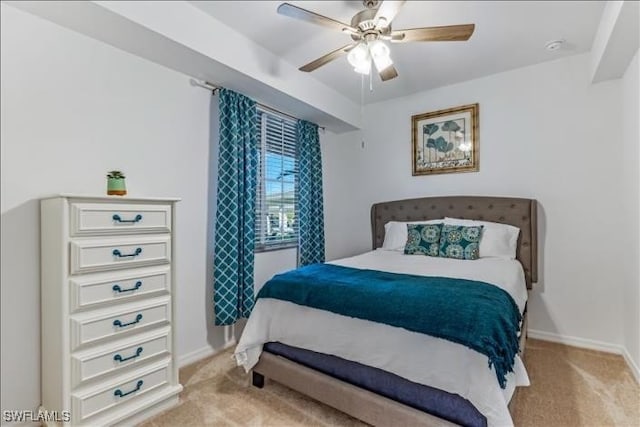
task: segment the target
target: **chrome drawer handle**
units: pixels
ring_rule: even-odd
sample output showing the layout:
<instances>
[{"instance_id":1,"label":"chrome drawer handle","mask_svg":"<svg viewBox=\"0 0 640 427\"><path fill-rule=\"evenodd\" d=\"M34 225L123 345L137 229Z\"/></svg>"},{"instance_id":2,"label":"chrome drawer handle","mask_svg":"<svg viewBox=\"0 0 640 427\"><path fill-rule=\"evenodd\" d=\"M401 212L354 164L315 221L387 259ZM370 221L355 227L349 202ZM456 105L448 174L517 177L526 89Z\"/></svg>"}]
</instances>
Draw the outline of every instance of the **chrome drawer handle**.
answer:
<instances>
[{"instance_id":1,"label":"chrome drawer handle","mask_svg":"<svg viewBox=\"0 0 640 427\"><path fill-rule=\"evenodd\" d=\"M134 257L140 255L142 252L142 248L138 247L133 253L129 254L122 254L120 250L118 249L114 249L112 253L114 254L112 255L119 257L119 258L130 257Z\"/></svg>"},{"instance_id":2,"label":"chrome drawer handle","mask_svg":"<svg viewBox=\"0 0 640 427\"><path fill-rule=\"evenodd\" d=\"M127 292L131 291L135 291L139 289L142 285L142 282L138 280L134 286L134 287L123 289L117 284L113 285L112 290L119 293Z\"/></svg>"},{"instance_id":3,"label":"chrome drawer handle","mask_svg":"<svg viewBox=\"0 0 640 427\"><path fill-rule=\"evenodd\" d=\"M114 214L112 217L113 220L120 223L136 223L142 220L142 218L143 218L141 214L137 214L134 219L126 220L127 219L122 219L119 214Z\"/></svg>"},{"instance_id":4,"label":"chrome drawer handle","mask_svg":"<svg viewBox=\"0 0 640 427\"><path fill-rule=\"evenodd\" d=\"M119 397L124 397L132 393L136 392L140 390L143 384L143 380L139 380L137 383L135 388L127 392L122 392L122 390L118 389L117 388L114 392L114 396Z\"/></svg>"},{"instance_id":5,"label":"chrome drawer handle","mask_svg":"<svg viewBox=\"0 0 640 427\"><path fill-rule=\"evenodd\" d=\"M114 355L114 361L121 362L123 362L138 357L142 354L143 350L143 347L138 347L135 353L132 355L124 358L119 354Z\"/></svg>"},{"instance_id":6,"label":"chrome drawer handle","mask_svg":"<svg viewBox=\"0 0 640 427\"><path fill-rule=\"evenodd\" d=\"M137 314L135 320L127 323L123 323L119 320L115 320L113 321L113 325L119 327L124 327L136 324L142 320L143 316L142 314Z\"/></svg>"}]
</instances>

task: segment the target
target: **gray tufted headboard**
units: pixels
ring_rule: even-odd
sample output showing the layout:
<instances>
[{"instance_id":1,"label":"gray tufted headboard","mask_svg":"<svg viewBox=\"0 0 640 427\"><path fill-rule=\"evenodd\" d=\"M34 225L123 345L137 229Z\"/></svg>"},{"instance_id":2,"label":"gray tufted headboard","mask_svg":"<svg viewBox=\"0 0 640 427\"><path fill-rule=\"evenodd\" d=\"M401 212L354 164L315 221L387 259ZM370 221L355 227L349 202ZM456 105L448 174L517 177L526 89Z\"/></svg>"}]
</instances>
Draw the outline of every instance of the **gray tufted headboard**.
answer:
<instances>
[{"instance_id":1,"label":"gray tufted headboard","mask_svg":"<svg viewBox=\"0 0 640 427\"><path fill-rule=\"evenodd\" d=\"M436 219L447 217L481 220L509 224L520 228L516 257L520 262L524 269L527 288L531 289L532 283L538 281L537 266L537 203L535 199L477 196L448 196L444 197L431 197L385 202L374 204L371 209L371 218L373 249L381 247L384 239L384 225L389 221L410 221Z\"/></svg>"}]
</instances>

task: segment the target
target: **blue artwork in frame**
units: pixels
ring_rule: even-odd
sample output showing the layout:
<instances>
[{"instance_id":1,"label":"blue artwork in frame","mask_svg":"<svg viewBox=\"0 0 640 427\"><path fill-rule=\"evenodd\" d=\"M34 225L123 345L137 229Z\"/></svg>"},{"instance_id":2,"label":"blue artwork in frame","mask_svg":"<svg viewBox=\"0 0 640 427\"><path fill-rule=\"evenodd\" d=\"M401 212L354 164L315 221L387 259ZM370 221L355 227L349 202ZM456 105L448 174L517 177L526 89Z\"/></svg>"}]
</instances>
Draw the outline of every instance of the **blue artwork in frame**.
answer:
<instances>
[{"instance_id":1,"label":"blue artwork in frame","mask_svg":"<svg viewBox=\"0 0 640 427\"><path fill-rule=\"evenodd\" d=\"M478 171L479 163L478 113L479 103L468 105L416 115L412 116L412 172L413 176L457 172L471 172Z\"/></svg>"}]
</instances>

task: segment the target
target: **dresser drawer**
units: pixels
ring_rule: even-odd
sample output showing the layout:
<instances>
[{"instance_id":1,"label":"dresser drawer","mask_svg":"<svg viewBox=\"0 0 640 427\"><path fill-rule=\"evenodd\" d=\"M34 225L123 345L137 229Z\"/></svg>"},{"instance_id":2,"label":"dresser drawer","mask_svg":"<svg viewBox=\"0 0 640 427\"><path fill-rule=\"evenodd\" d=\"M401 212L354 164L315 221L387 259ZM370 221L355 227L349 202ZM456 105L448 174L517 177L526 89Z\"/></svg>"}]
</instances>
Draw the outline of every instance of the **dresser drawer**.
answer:
<instances>
[{"instance_id":1,"label":"dresser drawer","mask_svg":"<svg viewBox=\"0 0 640 427\"><path fill-rule=\"evenodd\" d=\"M154 325L158 326L169 323L171 319L170 297L167 296L124 305L120 307L93 311L89 313L82 313L71 316L71 347L72 351L84 345L112 338L117 338Z\"/></svg>"},{"instance_id":2,"label":"dresser drawer","mask_svg":"<svg viewBox=\"0 0 640 427\"><path fill-rule=\"evenodd\" d=\"M136 269L132 271L101 273L85 276L81 276L70 280L70 307L72 312L92 308L97 305L106 303L127 302L138 297L150 297L170 292L171 278L169 266Z\"/></svg>"},{"instance_id":3,"label":"dresser drawer","mask_svg":"<svg viewBox=\"0 0 640 427\"><path fill-rule=\"evenodd\" d=\"M70 273L75 274L150 265L168 263L171 257L171 244L169 235L153 235L155 236L110 238L91 240L71 240Z\"/></svg>"},{"instance_id":4,"label":"dresser drawer","mask_svg":"<svg viewBox=\"0 0 640 427\"><path fill-rule=\"evenodd\" d=\"M170 382L171 366L169 359L139 370L111 382L72 393L71 401L74 424L80 424L85 422L87 418L137 398Z\"/></svg>"},{"instance_id":5,"label":"dresser drawer","mask_svg":"<svg viewBox=\"0 0 640 427\"><path fill-rule=\"evenodd\" d=\"M157 331L136 335L128 339L118 341L89 350L72 354L72 387L76 387L83 382L105 375L117 372L125 368L140 366L152 358L163 355L169 355L171 351L170 328L167 327Z\"/></svg>"},{"instance_id":6,"label":"dresser drawer","mask_svg":"<svg viewBox=\"0 0 640 427\"><path fill-rule=\"evenodd\" d=\"M137 204L115 203L70 203L70 230L71 236L99 235L110 234L153 233L171 232L171 205L165 204Z\"/></svg>"}]
</instances>

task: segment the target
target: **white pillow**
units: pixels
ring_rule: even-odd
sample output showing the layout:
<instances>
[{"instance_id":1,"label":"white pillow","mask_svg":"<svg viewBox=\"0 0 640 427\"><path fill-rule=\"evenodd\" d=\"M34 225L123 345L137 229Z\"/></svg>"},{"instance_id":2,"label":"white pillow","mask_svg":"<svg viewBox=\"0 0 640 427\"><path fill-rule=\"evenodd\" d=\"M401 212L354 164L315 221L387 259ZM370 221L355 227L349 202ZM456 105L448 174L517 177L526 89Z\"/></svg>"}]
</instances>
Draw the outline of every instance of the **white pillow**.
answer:
<instances>
[{"instance_id":1,"label":"white pillow","mask_svg":"<svg viewBox=\"0 0 640 427\"><path fill-rule=\"evenodd\" d=\"M459 219L446 217L443 224L469 226L484 226L479 248L479 255L481 258L488 257L494 257L512 259L516 259L517 244L520 228L506 224L484 221Z\"/></svg>"},{"instance_id":2,"label":"white pillow","mask_svg":"<svg viewBox=\"0 0 640 427\"><path fill-rule=\"evenodd\" d=\"M407 224L428 224L443 223L444 219L438 219L434 220L426 220L406 222L390 221L385 224L385 235L382 247L383 250L398 251L403 251L407 241L408 237Z\"/></svg>"}]
</instances>

